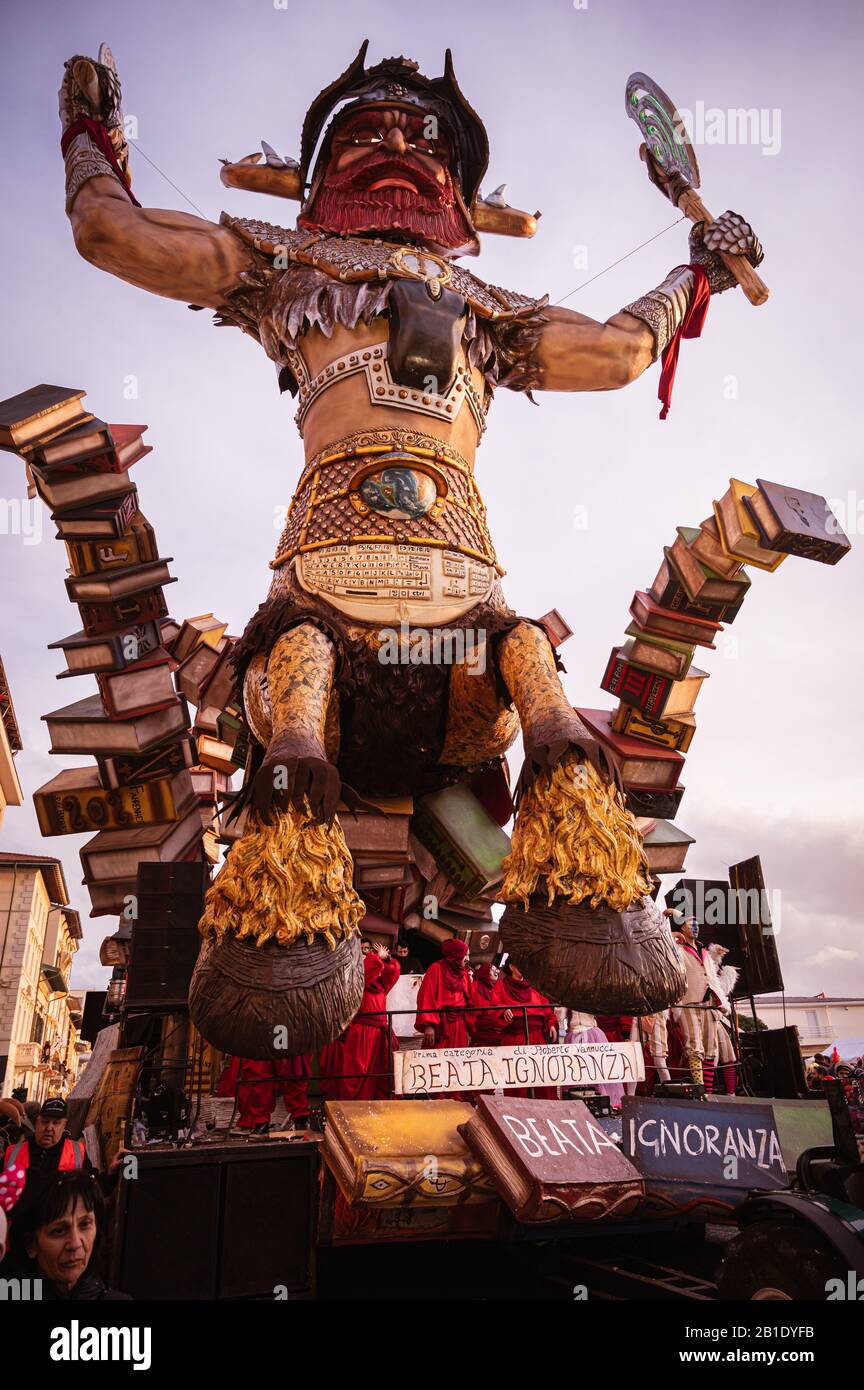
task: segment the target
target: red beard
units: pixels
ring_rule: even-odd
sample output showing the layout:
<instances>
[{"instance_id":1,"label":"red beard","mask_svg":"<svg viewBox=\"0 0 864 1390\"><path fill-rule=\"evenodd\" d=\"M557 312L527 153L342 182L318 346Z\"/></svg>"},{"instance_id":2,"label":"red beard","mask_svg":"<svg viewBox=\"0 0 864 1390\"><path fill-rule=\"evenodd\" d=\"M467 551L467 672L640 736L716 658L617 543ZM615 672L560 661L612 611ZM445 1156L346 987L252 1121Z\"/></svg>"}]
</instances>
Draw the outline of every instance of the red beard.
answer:
<instances>
[{"instance_id":1,"label":"red beard","mask_svg":"<svg viewBox=\"0 0 864 1390\"><path fill-rule=\"evenodd\" d=\"M425 243L453 250L473 241L475 235L447 170L444 184L438 183L418 160L382 152L341 173L327 171L306 209L298 217L298 225L308 229L351 235L373 232L420 239ZM392 186L371 190L370 185L385 177L399 178L412 182L418 190Z\"/></svg>"}]
</instances>

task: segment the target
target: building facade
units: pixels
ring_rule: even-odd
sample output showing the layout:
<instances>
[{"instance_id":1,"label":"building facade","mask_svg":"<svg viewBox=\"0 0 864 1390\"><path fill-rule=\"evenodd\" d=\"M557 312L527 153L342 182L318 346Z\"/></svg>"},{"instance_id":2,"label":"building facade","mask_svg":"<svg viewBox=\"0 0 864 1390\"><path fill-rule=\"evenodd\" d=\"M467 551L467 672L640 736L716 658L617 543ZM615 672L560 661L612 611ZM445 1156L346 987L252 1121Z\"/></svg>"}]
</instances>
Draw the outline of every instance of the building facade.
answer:
<instances>
[{"instance_id":1,"label":"building facade","mask_svg":"<svg viewBox=\"0 0 864 1390\"><path fill-rule=\"evenodd\" d=\"M0 853L0 1097L26 1091L26 1099L40 1101L53 1094L65 1095L74 1083L83 1053L79 1033L83 1005L80 995L70 992L69 983L73 960L83 934L77 912L67 905L68 894L59 859L46 856Z\"/></svg>"},{"instance_id":2,"label":"building facade","mask_svg":"<svg viewBox=\"0 0 864 1390\"><path fill-rule=\"evenodd\" d=\"M802 1055L809 1058L818 1052L830 1054L835 1044L852 1044L851 1050L857 1054L864 1050L864 997L829 997L822 994L814 996L759 995L755 1000L757 1016L769 1029L792 1025L797 1026Z\"/></svg>"},{"instance_id":3,"label":"building facade","mask_svg":"<svg viewBox=\"0 0 864 1390\"><path fill-rule=\"evenodd\" d=\"M2 661L0 659L0 827L2 824L6 805L20 806L23 800L22 791L14 764L14 755L21 750L22 743Z\"/></svg>"}]
</instances>

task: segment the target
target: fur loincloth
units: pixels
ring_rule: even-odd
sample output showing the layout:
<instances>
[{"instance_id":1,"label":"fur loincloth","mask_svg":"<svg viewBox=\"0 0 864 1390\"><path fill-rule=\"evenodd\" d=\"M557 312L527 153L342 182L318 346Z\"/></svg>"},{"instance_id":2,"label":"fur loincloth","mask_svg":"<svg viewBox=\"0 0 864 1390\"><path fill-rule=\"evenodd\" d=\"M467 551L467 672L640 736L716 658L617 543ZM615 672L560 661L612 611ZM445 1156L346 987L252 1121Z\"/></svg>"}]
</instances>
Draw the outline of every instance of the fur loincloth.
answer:
<instances>
[{"instance_id":1,"label":"fur loincloth","mask_svg":"<svg viewBox=\"0 0 864 1390\"><path fill-rule=\"evenodd\" d=\"M383 664L378 660L380 624L362 623L347 618L320 598L303 590L291 576L286 589L262 603L232 653L240 704L246 671L255 657L267 655L280 637L301 623L310 623L330 637L338 656L333 686L339 698L340 750L337 764L344 782L366 795L421 795L466 777L466 768L439 764L446 736L450 666L446 664ZM509 706L511 698L498 673L495 647L500 637L524 620L507 606L498 582L489 598L439 630L447 632L469 629L485 634L502 704ZM256 768L260 762L261 752L256 746Z\"/></svg>"}]
</instances>

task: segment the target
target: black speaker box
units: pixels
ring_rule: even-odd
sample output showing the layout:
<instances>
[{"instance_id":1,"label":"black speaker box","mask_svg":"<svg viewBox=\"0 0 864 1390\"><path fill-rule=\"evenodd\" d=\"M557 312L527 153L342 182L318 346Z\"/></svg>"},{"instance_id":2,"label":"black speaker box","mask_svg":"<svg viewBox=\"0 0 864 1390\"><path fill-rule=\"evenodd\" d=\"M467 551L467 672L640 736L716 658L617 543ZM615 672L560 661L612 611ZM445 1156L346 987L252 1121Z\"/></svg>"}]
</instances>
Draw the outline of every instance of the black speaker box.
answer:
<instances>
[{"instance_id":1,"label":"black speaker box","mask_svg":"<svg viewBox=\"0 0 864 1390\"><path fill-rule=\"evenodd\" d=\"M139 867L136 886L137 910L135 925L146 929L177 925L197 924L203 912L204 895L209 884L209 866L201 862L180 862L176 863L142 863Z\"/></svg>"},{"instance_id":2,"label":"black speaker box","mask_svg":"<svg viewBox=\"0 0 864 1390\"><path fill-rule=\"evenodd\" d=\"M139 1152L137 1178L118 1185L117 1224L113 1246L112 1284L137 1300L306 1299L314 1297L317 1203L318 1144L311 1142L264 1142L191 1149Z\"/></svg>"},{"instance_id":3,"label":"black speaker box","mask_svg":"<svg viewBox=\"0 0 864 1390\"><path fill-rule=\"evenodd\" d=\"M791 1027L743 1032L739 1034L743 1054L748 1063L744 1068L747 1080L757 1094L786 1099L806 1099L811 1095L807 1087L797 1027Z\"/></svg>"},{"instance_id":4,"label":"black speaker box","mask_svg":"<svg viewBox=\"0 0 864 1390\"><path fill-rule=\"evenodd\" d=\"M782 992L785 988L777 950L775 929L772 925L760 859L755 856L729 867L730 886L736 892L739 942L743 958L741 962L732 959L729 963L742 965L742 977L736 994L744 992L752 994Z\"/></svg>"},{"instance_id":5,"label":"black speaker box","mask_svg":"<svg viewBox=\"0 0 864 1390\"><path fill-rule=\"evenodd\" d=\"M150 928L142 930L137 923L133 930L124 1008L186 1006L190 982L201 943L196 921L184 927Z\"/></svg>"}]
</instances>

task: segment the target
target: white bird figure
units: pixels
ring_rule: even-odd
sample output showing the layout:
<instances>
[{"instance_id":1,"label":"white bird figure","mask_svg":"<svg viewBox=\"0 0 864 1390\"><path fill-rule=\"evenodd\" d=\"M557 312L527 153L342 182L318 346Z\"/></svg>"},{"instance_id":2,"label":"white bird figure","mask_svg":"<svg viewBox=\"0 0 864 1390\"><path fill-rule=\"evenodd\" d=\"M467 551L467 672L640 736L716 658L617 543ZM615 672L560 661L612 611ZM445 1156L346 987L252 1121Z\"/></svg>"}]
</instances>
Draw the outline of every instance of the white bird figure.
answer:
<instances>
[{"instance_id":1,"label":"white bird figure","mask_svg":"<svg viewBox=\"0 0 864 1390\"><path fill-rule=\"evenodd\" d=\"M261 145L264 153L266 164L272 167L295 169L299 168L299 162L289 157L281 157L276 152L267 142L262 140Z\"/></svg>"},{"instance_id":2,"label":"white bird figure","mask_svg":"<svg viewBox=\"0 0 864 1390\"><path fill-rule=\"evenodd\" d=\"M480 199L488 205L498 207L508 207L506 196L507 184L501 184L488 196Z\"/></svg>"}]
</instances>

